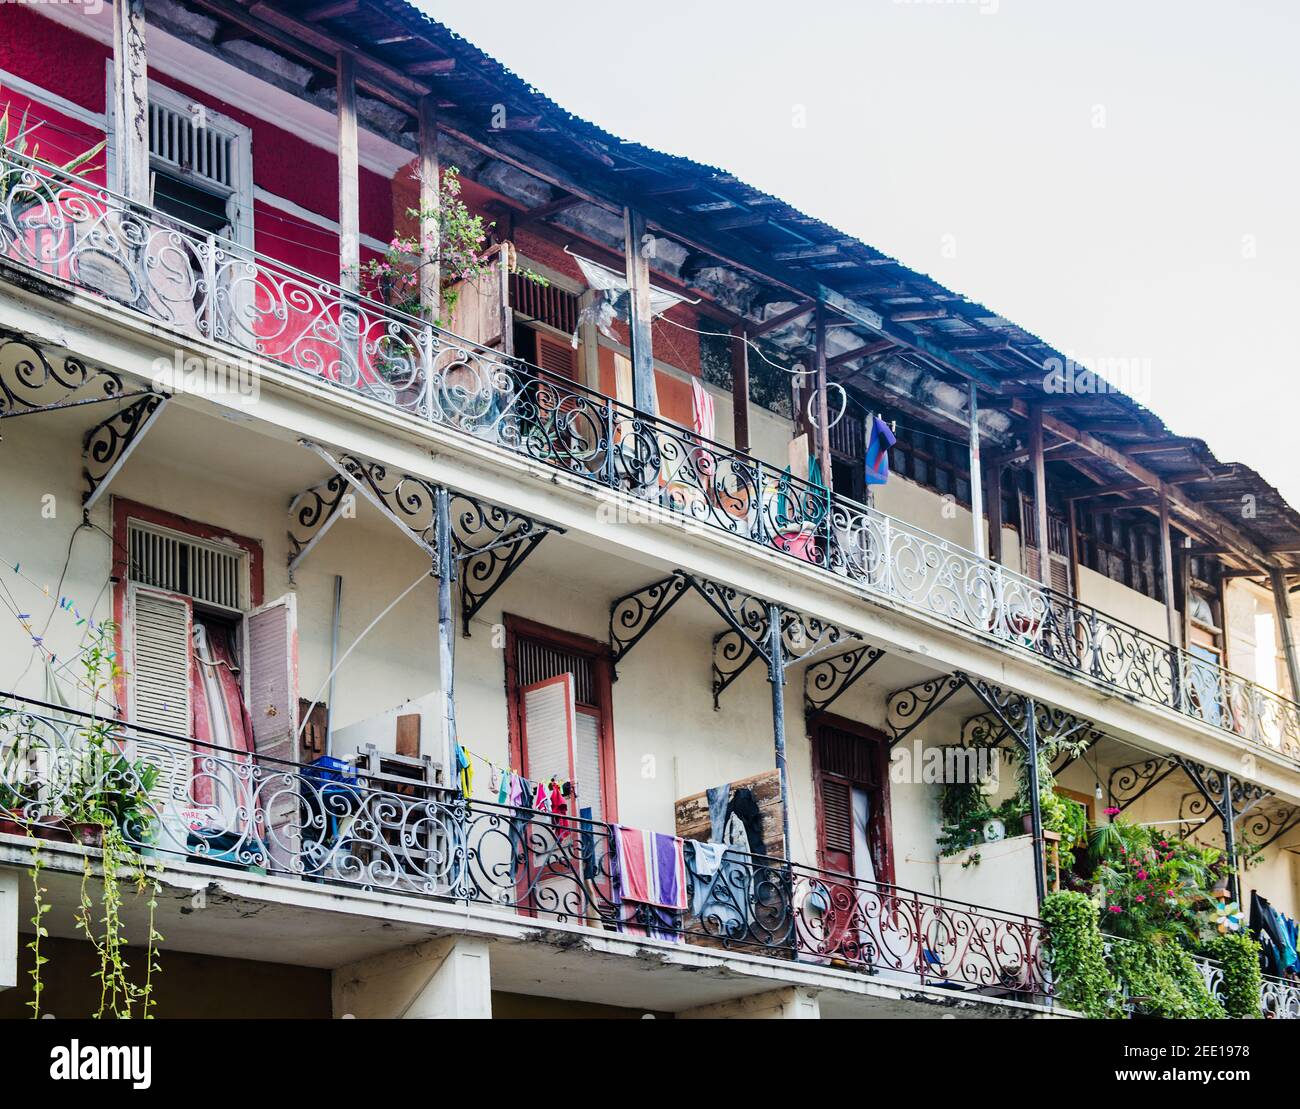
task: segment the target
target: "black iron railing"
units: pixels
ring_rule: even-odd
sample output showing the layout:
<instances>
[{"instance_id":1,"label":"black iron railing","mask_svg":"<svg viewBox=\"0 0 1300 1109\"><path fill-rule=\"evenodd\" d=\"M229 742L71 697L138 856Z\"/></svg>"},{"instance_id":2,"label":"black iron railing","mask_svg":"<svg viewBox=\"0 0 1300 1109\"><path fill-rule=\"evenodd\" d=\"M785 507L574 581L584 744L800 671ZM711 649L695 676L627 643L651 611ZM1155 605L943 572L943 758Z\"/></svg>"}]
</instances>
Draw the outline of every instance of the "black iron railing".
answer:
<instances>
[{"instance_id":1,"label":"black iron railing","mask_svg":"<svg viewBox=\"0 0 1300 1109\"><path fill-rule=\"evenodd\" d=\"M1300 761L1300 706L1271 691L937 536L606 396L433 327L416 318L118 197L107 190L6 152L0 160L9 188L0 202L0 256L129 308L181 334L213 341L466 435L648 504L659 506L842 578L869 596L888 599L1012 648L1029 652L1081 677L1226 730L1248 742Z\"/></svg>"},{"instance_id":2,"label":"black iron railing","mask_svg":"<svg viewBox=\"0 0 1300 1109\"><path fill-rule=\"evenodd\" d=\"M658 908L624 900L612 826L564 815L467 800L446 789L413 784L399 792L373 788L357 769L293 764L205 745L152 729L108 722L41 702L0 696L0 831L95 844L106 821L136 850L159 861L183 859L253 872L463 903L520 916L848 969L899 980L1000 996L1039 997L1050 992L1043 962L1043 927L1038 920L732 849L708 863L686 845L686 907Z\"/></svg>"}]
</instances>

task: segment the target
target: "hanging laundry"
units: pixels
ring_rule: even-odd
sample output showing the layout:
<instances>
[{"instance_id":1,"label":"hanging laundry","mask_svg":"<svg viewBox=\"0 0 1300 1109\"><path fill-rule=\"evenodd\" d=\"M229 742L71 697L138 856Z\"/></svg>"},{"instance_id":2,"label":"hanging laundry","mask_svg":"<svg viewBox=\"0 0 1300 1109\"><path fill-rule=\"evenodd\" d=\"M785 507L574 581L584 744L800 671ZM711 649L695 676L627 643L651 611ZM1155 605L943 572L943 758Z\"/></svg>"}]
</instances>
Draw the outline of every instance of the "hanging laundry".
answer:
<instances>
[{"instance_id":1,"label":"hanging laundry","mask_svg":"<svg viewBox=\"0 0 1300 1109\"><path fill-rule=\"evenodd\" d=\"M629 934L644 934L678 943L682 942L680 915L686 908L686 878L683 840L673 835L636 830L612 825L612 839L615 855L614 902L619 905L620 929Z\"/></svg>"},{"instance_id":2,"label":"hanging laundry","mask_svg":"<svg viewBox=\"0 0 1300 1109\"><path fill-rule=\"evenodd\" d=\"M867 485L884 485L889 479L889 451L897 442L895 434L884 420L877 416L872 421L866 446L864 467L865 481Z\"/></svg>"},{"instance_id":3,"label":"hanging laundry","mask_svg":"<svg viewBox=\"0 0 1300 1109\"><path fill-rule=\"evenodd\" d=\"M501 772L498 784L497 799L497 803L503 805L510 803L511 793L515 775L508 769Z\"/></svg>"},{"instance_id":4,"label":"hanging laundry","mask_svg":"<svg viewBox=\"0 0 1300 1109\"><path fill-rule=\"evenodd\" d=\"M456 755L458 779L460 790L463 797L467 799L472 798L473 774L473 764L468 752L464 746L456 743Z\"/></svg>"},{"instance_id":5,"label":"hanging laundry","mask_svg":"<svg viewBox=\"0 0 1300 1109\"><path fill-rule=\"evenodd\" d=\"M714 399L697 377L691 379L692 397L692 420L694 432L711 441L715 436L715 408Z\"/></svg>"}]
</instances>

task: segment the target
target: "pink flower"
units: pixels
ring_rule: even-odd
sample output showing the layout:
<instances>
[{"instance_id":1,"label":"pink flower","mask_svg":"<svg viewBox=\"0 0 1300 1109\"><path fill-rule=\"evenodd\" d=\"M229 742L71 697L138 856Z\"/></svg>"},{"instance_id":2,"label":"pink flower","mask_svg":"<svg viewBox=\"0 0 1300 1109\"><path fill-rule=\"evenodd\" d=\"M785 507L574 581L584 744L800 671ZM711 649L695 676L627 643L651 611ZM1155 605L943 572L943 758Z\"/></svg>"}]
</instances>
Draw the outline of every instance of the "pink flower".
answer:
<instances>
[{"instance_id":1,"label":"pink flower","mask_svg":"<svg viewBox=\"0 0 1300 1109\"><path fill-rule=\"evenodd\" d=\"M1104 811L1106 816L1113 816L1117 815L1122 811L1117 807L1112 806L1105 809Z\"/></svg>"},{"instance_id":2,"label":"pink flower","mask_svg":"<svg viewBox=\"0 0 1300 1109\"><path fill-rule=\"evenodd\" d=\"M1148 876L1146 871L1143 869L1139 869L1136 876L1140 880L1146 880Z\"/></svg>"},{"instance_id":3,"label":"pink flower","mask_svg":"<svg viewBox=\"0 0 1300 1109\"><path fill-rule=\"evenodd\" d=\"M1123 910L1117 905L1109 905L1109 911L1113 913L1121 913Z\"/></svg>"},{"instance_id":4,"label":"pink flower","mask_svg":"<svg viewBox=\"0 0 1300 1109\"><path fill-rule=\"evenodd\" d=\"M1137 894L1135 900L1140 903L1145 901L1145 894Z\"/></svg>"}]
</instances>

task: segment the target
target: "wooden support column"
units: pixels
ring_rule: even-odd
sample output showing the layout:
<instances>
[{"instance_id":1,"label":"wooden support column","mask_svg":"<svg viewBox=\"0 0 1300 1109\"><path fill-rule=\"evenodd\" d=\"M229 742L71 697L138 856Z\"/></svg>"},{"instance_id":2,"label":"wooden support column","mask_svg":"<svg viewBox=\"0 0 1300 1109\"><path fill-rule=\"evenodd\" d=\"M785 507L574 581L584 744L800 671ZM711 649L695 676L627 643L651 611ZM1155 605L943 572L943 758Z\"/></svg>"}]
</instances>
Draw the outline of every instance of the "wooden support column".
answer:
<instances>
[{"instance_id":1,"label":"wooden support column","mask_svg":"<svg viewBox=\"0 0 1300 1109\"><path fill-rule=\"evenodd\" d=\"M1279 567L1274 566L1269 569L1270 581L1283 647L1288 676L1291 687L1290 695L1293 700L1300 700L1300 659L1298 659L1293 626L1290 609L1287 578L1285 571Z\"/></svg>"},{"instance_id":2,"label":"wooden support column","mask_svg":"<svg viewBox=\"0 0 1300 1109\"><path fill-rule=\"evenodd\" d=\"M336 81L337 103L339 191L339 231L340 271L339 284L346 289L357 292L359 288L360 244L359 217L359 159L356 102L355 65L352 55L340 52L337 56Z\"/></svg>"},{"instance_id":3,"label":"wooden support column","mask_svg":"<svg viewBox=\"0 0 1300 1109\"><path fill-rule=\"evenodd\" d=\"M827 489L833 489L830 441L830 419L828 395L826 337L826 315L824 305L819 301L815 311L815 347L816 369L815 379L816 399L816 420L811 429L814 439L813 448L822 472L822 477Z\"/></svg>"},{"instance_id":4,"label":"wooden support column","mask_svg":"<svg viewBox=\"0 0 1300 1109\"><path fill-rule=\"evenodd\" d=\"M643 214L626 207L624 211L626 268L629 291L630 337L633 371L633 401L636 408L651 415L656 414L649 261L646 239L646 223Z\"/></svg>"},{"instance_id":5,"label":"wooden support column","mask_svg":"<svg viewBox=\"0 0 1300 1109\"><path fill-rule=\"evenodd\" d=\"M1048 527L1047 493L1045 475L1043 412L1040 403L1029 407L1029 452L1034 484L1035 528L1039 558L1039 579L1046 585L1050 585L1050 546Z\"/></svg>"},{"instance_id":6,"label":"wooden support column","mask_svg":"<svg viewBox=\"0 0 1300 1109\"><path fill-rule=\"evenodd\" d=\"M975 554L981 557L985 556L987 548L985 536L985 526L983 497L977 389L974 383L969 383L968 415L969 433L969 464L971 507L973 520L973 549Z\"/></svg>"},{"instance_id":7,"label":"wooden support column","mask_svg":"<svg viewBox=\"0 0 1300 1109\"><path fill-rule=\"evenodd\" d=\"M988 516L989 542L988 557L993 561L1000 564L1002 560L1003 501L1001 495L1004 466L1000 457L993 457L987 464Z\"/></svg>"},{"instance_id":8,"label":"wooden support column","mask_svg":"<svg viewBox=\"0 0 1300 1109\"><path fill-rule=\"evenodd\" d=\"M750 449L749 404L750 389L747 335L744 329L734 328L731 350L734 445L738 451L747 453Z\"/></svg>"},{"instance_id":9,"label":"wooden support column","mask_svg":"<svg viewBox=\"0 0 1300 1109\"><path fill-rule=\"evenodd\" d=\"M126 197L143 204L151 203L145 7L143 0L114 0L113 50L114 174L113 188Z\"/></svg>"},{"instance_id":10,"label":"wooden support column","mask_svg":"<svg viewBox=\"0 0 1300 1109\"><path fill-rule=\"evenodd\" d=\"M1167 620L1168 641L1172 647L1181 647L1178 615L1175 604L1173 561L1170 527L1169 503L1167 497L1161 496L1159 502L1160 547L1162 564L1162 579Z\"/></svg>"},{"instance_id":11,"label":"wooden support column","mask_svg":"<svg viewBox=\"0 0 1300 1109\"><path fill-rule=\"evenodd\" d=\"M437 151L436 101L431 94L420 99L418 121L419 173L419 234L421 246L420 280L419 284L420 302L425 320L438 321L441 311L440 280L440 169Z\"/></svg>"}]
</instances>

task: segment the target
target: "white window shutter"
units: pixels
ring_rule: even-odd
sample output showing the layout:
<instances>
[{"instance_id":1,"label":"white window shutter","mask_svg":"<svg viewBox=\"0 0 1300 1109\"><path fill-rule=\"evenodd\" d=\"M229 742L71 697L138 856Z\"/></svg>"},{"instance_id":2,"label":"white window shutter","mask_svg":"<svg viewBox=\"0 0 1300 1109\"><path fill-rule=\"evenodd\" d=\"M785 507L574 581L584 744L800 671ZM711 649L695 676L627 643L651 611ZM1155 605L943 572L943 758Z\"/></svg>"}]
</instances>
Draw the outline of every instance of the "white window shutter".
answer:
<instances>
[{"instance_id":1,"label":"white window shutter","mask_svg":"<svg viewBox=\"0 0 1300 1109\"><path fill-rule=\"evenodd\" d=\"M562 781L576 778L575 694L573 674L565 673L525 687L520 691L523 708L524 776L536 783L548 782L553 776Z\"/></svg>"},{"instance_id":2,"label":"white window shutter","mask_svg":"<svg viewBox=\"0 0 1300 1109\"><path fill-rule=\"evenodd\" d=\"M600 720L595 714L581 711L576 717L577 773L575 779L578 791L577 809L590 807L593 820L600 821L604 820L600 751Z\"/></svg>"},{"instance_id":3,"label":"white window shutter","mask_svg":"<svg viewBox=\"0 0 1300 1109\"><path fill-rule=\"evenodd\" d=\"M130 701L132 722L187 737L191 735L191 667L192 605L187 597L133 586L130 596ZM174 805L186 806L189 802L192 765L190 756L181 749L178 742L145 736L136 739L136 756L158 767L159 774L150 796L159 813Z\"/></svg>"}]
</instances>

